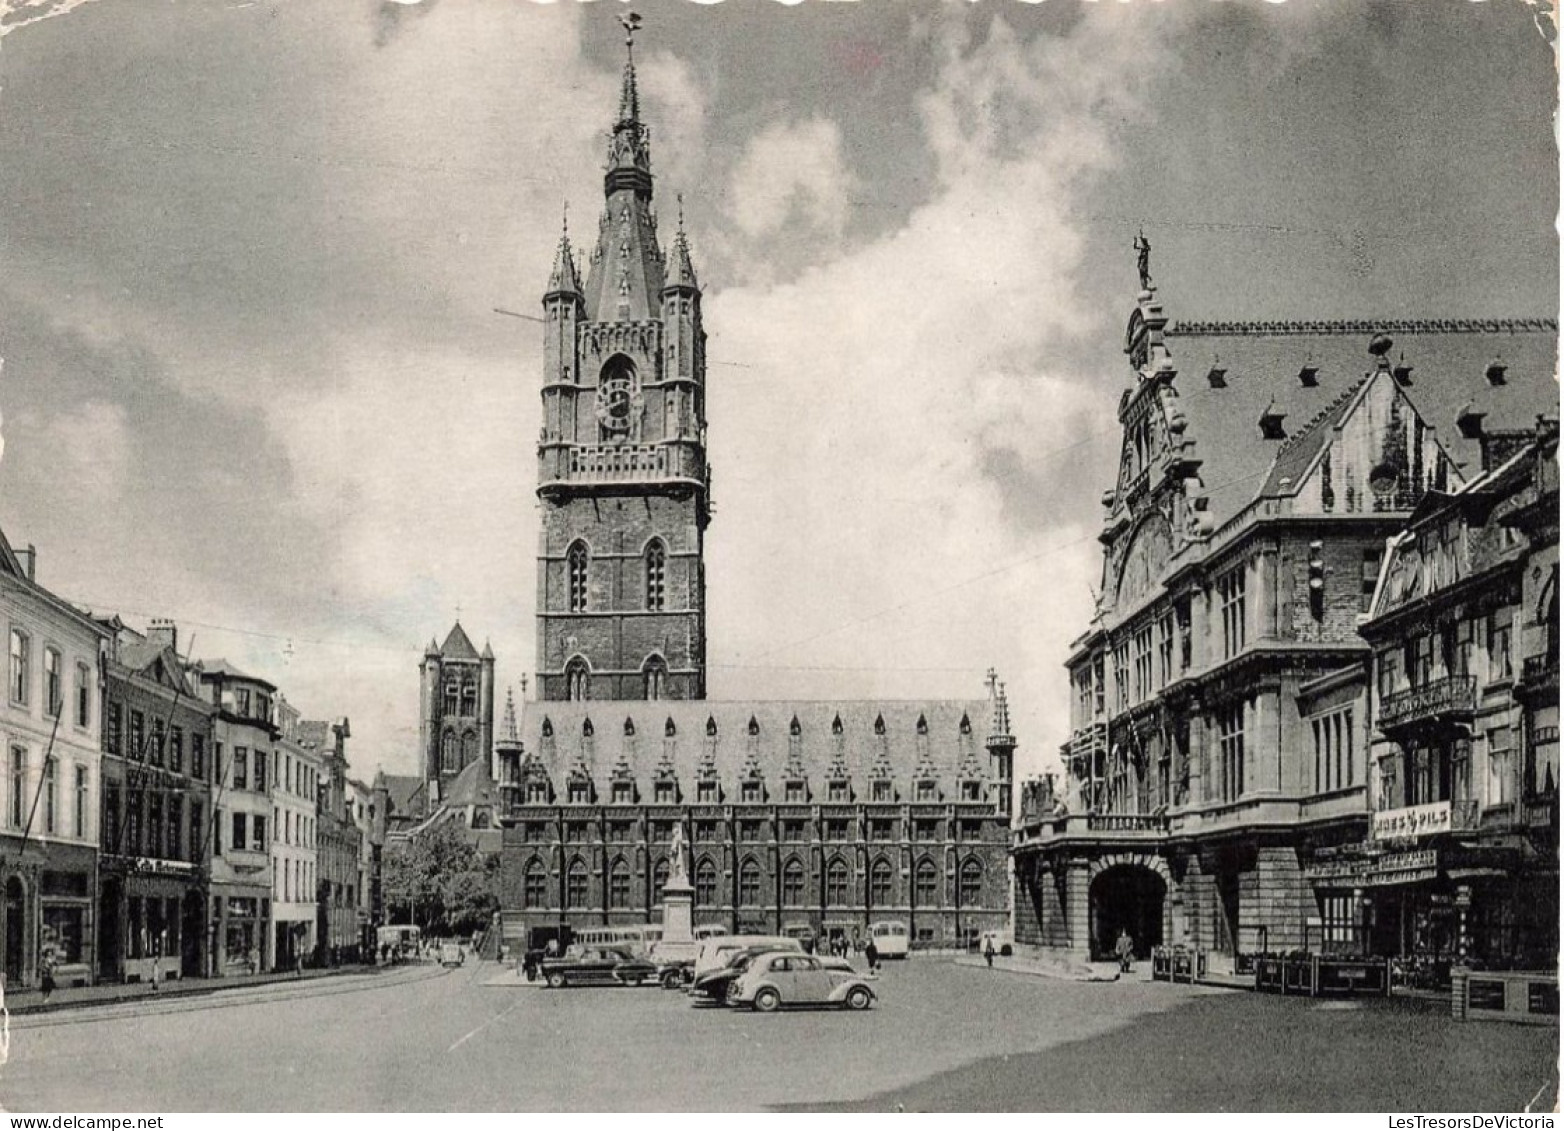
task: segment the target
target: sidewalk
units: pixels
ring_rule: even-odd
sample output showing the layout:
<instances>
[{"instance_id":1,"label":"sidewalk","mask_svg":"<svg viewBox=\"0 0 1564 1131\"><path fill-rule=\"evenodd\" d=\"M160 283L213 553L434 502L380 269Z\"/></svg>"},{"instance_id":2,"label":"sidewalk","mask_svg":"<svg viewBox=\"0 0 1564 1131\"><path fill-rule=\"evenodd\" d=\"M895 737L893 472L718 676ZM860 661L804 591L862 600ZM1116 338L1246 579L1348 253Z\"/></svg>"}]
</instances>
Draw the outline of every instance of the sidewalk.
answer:
<instances>
[{"instance_id":1,"label":"sidewalk","mask_svg":"<svg viewBox=\"0 0 1564 1131\"><path fill-rule=\"evenodd\" d=\"M420 965L414 963L391 966L347 965L332 968L307 968L301 974L291 971L217 978L196 978L165 981L156 989L149 983L106 983L89 986L57 989L47 1003L43 1003L41 991L35 988L7 991L4 996L5 1007L13 1015L39 1014L97 1005L139 1000L165 1000L214 993L218 991L283 983L298 983L352 974L361 975L404 970Z\"/></svg>"},{"instance_id":2,"label":"sidewalk","mask_svg":"<svg viewBox=\"0 0 1564 1131\"><path fill-rule=\"evenodd\" d=\"M1117 963L1104 963L1090 964L1067 958L1048 955L1032 955L1019 954L1009 957L995 955L992 964L992 969L1006 972L1081 982L1112 982L1119 979ZM985 968L988 964L983 956L964 955L953 960L957 966ZM1138 973L1130 975L1132 980L1138 977Z\"/></svg>"}]
</instances>

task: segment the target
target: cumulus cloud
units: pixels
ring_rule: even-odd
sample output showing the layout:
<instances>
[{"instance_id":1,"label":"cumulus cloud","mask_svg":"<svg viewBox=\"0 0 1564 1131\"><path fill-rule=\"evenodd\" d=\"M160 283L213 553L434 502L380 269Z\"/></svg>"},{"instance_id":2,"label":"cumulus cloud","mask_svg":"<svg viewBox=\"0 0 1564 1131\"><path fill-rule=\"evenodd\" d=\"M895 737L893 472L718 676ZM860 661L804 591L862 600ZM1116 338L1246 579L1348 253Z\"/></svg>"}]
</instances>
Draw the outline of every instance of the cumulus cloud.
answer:
<instances>
[{"instance_id":1,"label":"cumulus cloud","mask_svg":"<svg viewBox=\"0 0 1564 1131\"><path fill-rule=\"evenodd\" d=\"M1116 161L1106 122L1136 112L1142 87L1125 74L1147 74L1156 49L1124 25L1088 19L1069 36L1025 41L1000 16L977 41L958 25L937 31L941 68L919 106L939 185L900 230L804 270L794 281L724 289L709 302L714 351L748 368L713 372L711 398L713 462L736 497L768 500L764 511L720 510L712 540L713 644L730 670L723 682L752 694L810 677L775 667L845 669L833 679L842 692L979 694L982 669L995 662L1018 688L1016 706L1037 766L1063 730L1065 643L1079 628L1100 555L1078 500L1097 493L1059 453L1079 444L1085 423L1101 421L1114 395L1071 365L1104 313L1083 302L1077 283L1085 239L1074 217L1095 177ZM736 175L735 222L745 237L787 230L803 192L813 231L838 228L848 183L829 122L757 135ZM747 609L788 608L793 627L779 636L777 619Z\"/></svg>"}]
</instances>

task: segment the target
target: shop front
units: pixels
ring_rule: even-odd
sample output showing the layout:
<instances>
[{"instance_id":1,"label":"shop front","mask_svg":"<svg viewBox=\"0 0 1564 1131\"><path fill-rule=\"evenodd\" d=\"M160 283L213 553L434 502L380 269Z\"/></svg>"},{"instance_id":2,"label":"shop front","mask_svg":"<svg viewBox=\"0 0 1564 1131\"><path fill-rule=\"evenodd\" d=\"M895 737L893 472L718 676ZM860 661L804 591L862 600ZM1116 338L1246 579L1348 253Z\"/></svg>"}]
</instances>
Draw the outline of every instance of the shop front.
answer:
<instances>
[{"instance_id":1,"label":"shop front","mask_svg":"<svg viewBox=\"0 0 1564 1131\"><path fill-rule=\"evenodd\" d=\"M210 928L213 977L228 977L259 973L271 969L271 904L269 887L247 885L214 885L211 902Z\"/></svg>"},{"instance_id":2,"label":"shop front","mask_svg":"<svg viewBox=\"0 0 1564 1131\"><path fill-rule=\"evenodd\" d=\"M202 868L186 862L105 855L99 901L100 929L99 973L102 978L128 982L200 977L206 972L206 932L204 928L205 878Z\"/></svg>"},{"instance_id":3,"label":"shop front","mask_svg":"<svg viewBox=\"0 0 1564 1131\"><path fill-rule=\"evenodd\" d=\"M90 983L94 964L94 918L92 897L96 854L91 847L55 843L48 846L48 857L37 874L38 924L37 956L39 963L50 965L59 984Z\"/></svg>"}]
</instances>

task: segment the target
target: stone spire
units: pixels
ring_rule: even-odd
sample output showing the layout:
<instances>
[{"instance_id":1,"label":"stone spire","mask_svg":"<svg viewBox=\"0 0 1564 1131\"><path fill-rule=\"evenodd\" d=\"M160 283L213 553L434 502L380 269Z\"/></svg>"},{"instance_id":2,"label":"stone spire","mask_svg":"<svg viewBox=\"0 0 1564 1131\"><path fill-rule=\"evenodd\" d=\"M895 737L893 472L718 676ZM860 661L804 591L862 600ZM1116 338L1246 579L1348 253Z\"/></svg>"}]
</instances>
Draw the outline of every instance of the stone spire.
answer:
<instances>
[{"instance_id":1,"label":"stone spire","mask_svg":"<svg viewBox=\"0 0 1564 1131\"><path fill-rule=\"evenodd\" d=\"M692 261L685 228L682 195L679 196L679 202L677 231L668 272L666 289L680 289L699 290L699 285Z\"/></svg>"},{"instance_id":2,"label":"stone spire","mask_svg":"<svg viewBox=\"0 0 1564 1131\"><path fill-rule=\"evenodd\" d=\"M582 290L572 248L569 237L567 218L563 226L545 298L557 295L570 295L580 297Z\"/></svg>"},{"instance_id":3,"label":"stone spire","mask_svg":"<svg viewBox=\"0 0 1564 1131\"><path fill-rule=\"evenodd\" d=\"M664 287L664 262L651 205L653 188L648 128L640 121L640 106L633 56L633 37L642 22L633 13L621 20L626 28L627 53L618 116L611 130L604 184L605 202L597 243L592 253L584 295L590 322L647 321L657 316L659 299Z\"/></svg>"},{"instance_id":4,"label":"stone spire","mask_svg":"<svg viewBox=\"0 0 1564 1131\"><path fill-rule=\"evenodd\" d=\"M499 742L509 744L519 744L520 740L515 708L513 688L507 687L506 698L499 735Z\"/></svg>"}]
</instances>

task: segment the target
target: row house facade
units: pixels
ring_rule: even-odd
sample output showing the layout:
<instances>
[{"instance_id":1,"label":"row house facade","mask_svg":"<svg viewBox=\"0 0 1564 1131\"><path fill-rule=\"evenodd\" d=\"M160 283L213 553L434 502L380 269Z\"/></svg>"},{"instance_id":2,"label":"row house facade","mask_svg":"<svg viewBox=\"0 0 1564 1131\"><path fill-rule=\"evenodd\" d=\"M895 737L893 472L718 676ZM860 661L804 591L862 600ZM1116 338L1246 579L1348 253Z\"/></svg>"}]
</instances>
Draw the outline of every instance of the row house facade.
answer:
<instances>
[{"instance_id":1,"label":"row house facade","mask_svg":"<svg viewBox=\"0 0 1564 1131\"><path fill-rule=\"evenodd\" d=\"M95 908L99 830L101 691L109 631L38 583L36 549L15 550L0 531L0 604L8 645L6 691L0 699L0 729L4 758L0 790L0 965L8 986L36 986L41 966L50 965L61 981L90 979L97 962Z\"/></svg>"},{"instance_id":2,"label":"row house facade","mask_svg":"<svg viewBox=\"0 0 1564 1131\"><path fill-rule=\"evenodd\" d=\"M1358 912L1331 886L1329 864L1368 834L1372 728L1367 645L1357 628L1373 601L1386 545L1426 497L1456 490L1477 471L1480 444L1456 427L1457 416L1486 415L1490 427L1543 412L1553 397L1553 322L1370 322L1176 323L1166 316L1147 269L1124 339L1133 383L1120 397L1121 451L1117 482L1103 494L1104 581L1090 623L1068 658L1072 716L1062 779L1028 783L1015 846L1018 940L1094 956L1109 954L1120 931L1128 931L1140 952L1165 942L1209 950L1218 966L1246 954L1314 946L1356 930Z\"/></svg>"},{"instance_id":3,"label":"row house facade","mask_svg":"<svg viewBox=\"0 0 1564 1131\"><path fill-rule=\"evenodd\" d=\"M272 762L280 731L276 722L277 687L268 681L245 673L224 660L197 663L194 669L204 698L215 710L212 845L208 916L209 970L216 977L271 970L274 963L272 861Z\"/></svg>"},{"instance_id":4,"label":"row house facade","mask_svg":"<svg viewBox=\"0 0 1564 1131\"><path fill-rule=\"evenodd\" d=\"M101 623L111 629L103 700L101 842L98 890L98 980L151 980L155 974L172 977L202 977L208 970L207 909L212 801L214 711L199 693L177 651L177 628L167 621L155 621L144 635L112 618Z\"/></svg>"},{"instance_id":5,"label":"row house facade","mask_svg":"<svg viewBox=\"0 0 1564 1131\"><path fill-rule=\"evenodd\" d=\"M329 723L321 721L303 723L304 743L318 753L322 766L318 795L317 856L320 877L317 887L317 937L322 961L331 966L358 960L361 954L368 955L366 932L369 927L367 886L364 871L364 840L355 810L358 804L347 776L346 740L352 735L349 720L344 717Z\"/></svg>"},{"instance_id":6,"label":"row house facade","mask_svg":"<svg viewBox=\"0 0 1564 1131\"><path fill-rule=\"evenodd\" d=\"M1374 731L1368 754L1373 813L1367 838L1336 865L1364 950L1395 956L1440 983L1455 962L1484 968L1553 969L1558 951L1558 796L1557 419L1523 430L1483 431L1483 471L1456 491L1427 495L1400 534L1392 540L1363 634L1373 648L1370 688Z\"/></svg>"},{"instance_id":7,"label":"row house facade","mask_svg":"<svg viewBox=\"0 0 1564 1131\"><path fill-rule=\"evenodd\" d=\"M991 702L532 702L524 705L518 734L506 721L496 753L502 767L502 901L508 928L658 922L674 829L681 824L690 847L695 923L724 925L729 931L860 937L874 921L900 920L923 946L963 942L1008 923L1010 885L1007 862L1013 748L1002 689Z\"/></svg>"},{"instance_id":8,"label":"row house facade","mask_svg":"<svg viewBox=\"0 0 1564 1131\"><path fill-rule=\"evenodd\" d=\"M323 770L322 752L315 743L306 741L308 733L298 710L279 694L275 705L278 733L271 755L272 810L270 847L273 930L272 965L277 969L292 969L315 960L317 950L319 789Z\"/></svg>"}]
</instances>

